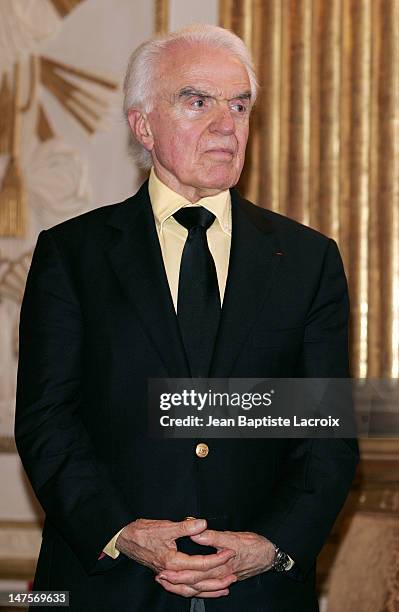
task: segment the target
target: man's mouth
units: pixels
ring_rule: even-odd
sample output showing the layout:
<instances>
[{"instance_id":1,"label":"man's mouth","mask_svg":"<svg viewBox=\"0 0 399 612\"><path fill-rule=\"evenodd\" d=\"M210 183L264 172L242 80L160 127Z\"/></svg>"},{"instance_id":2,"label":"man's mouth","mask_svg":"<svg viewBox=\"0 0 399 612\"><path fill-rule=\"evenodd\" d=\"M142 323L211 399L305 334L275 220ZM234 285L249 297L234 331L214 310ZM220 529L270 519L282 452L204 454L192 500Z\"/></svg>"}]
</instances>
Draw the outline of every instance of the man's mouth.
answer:
<instances>
[{"instance_id":1,"label":"man's mouth","mask_svg":"<svg viewBox=\"0 0 399 612\"><path fill-rule=\"evenodd\" d=\"M229 148L222 147L216 148L209 149L205 152L213 156L223 159L230 159L235 155L235 151Z\"/></svg>"}]
</instances>

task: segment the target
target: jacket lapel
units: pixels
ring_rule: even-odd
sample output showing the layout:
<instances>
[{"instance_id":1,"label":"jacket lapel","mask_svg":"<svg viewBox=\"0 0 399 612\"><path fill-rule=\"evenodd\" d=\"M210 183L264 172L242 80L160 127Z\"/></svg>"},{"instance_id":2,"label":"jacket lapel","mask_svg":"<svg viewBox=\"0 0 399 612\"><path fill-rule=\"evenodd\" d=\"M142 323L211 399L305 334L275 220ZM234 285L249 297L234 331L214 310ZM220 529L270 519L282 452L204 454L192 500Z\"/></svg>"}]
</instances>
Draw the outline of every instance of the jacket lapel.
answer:
<instances>
[{"instance_id":1,"label":"jacket lapel","mask_svg":"<svg viewBox=\"0 0 399 612\"><path fill-rule=\"evenodd\" d=\"M170 377L189 377L189 370L181 338L176 315L167 279L148 192L148 181L142 185L137 194L113 210L107 224L113 227L114 236L108 250L108 254L111 265L125 293L135 308L148 335L155 346Z\"/></svg>"},{"instance_id":2,"label":"jacket lapel","mask_svg":"<svg viewBox=\"0 0 399 612\"><path fill-rule=\"evenodd\" d=\"M144 182L137 194L113 210L107 222L113 229L113 238L107 248L111 265L127 297L135 308L146 331L156 348L170 377L191 377L164 266L148 192L148 182ZM272 226L264 211L246 201L233 188L231 192L232 202L232 240L228 276L223 303L222 315L209 377L221 378L228 377L241 350L248 337L275 278L280 262L278 241Z\"/></svg>"},{"instance_id":3,"label":"jacket lapel","mask_svg":"<svg viewBox=\"0 0 399 612\"><path fill-rule=\"evenodd\" d=\"M231 192L232 202L232 238L228 276L223 303L222 315L211 368L210 377L224 378L230 375L238 356L256 321L257 316L271 288L277 272L281 259L276 233L264 211L243 199L234 188Z\"/></svg>"}]
</instances>

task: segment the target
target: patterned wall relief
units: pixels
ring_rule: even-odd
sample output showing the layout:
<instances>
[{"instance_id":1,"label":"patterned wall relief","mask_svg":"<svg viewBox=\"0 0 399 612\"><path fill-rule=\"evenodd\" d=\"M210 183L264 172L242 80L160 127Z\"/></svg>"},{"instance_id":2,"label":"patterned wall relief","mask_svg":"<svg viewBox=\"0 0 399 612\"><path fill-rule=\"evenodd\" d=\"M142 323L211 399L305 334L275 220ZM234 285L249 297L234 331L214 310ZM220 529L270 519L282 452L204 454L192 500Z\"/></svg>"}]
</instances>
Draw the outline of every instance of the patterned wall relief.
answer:
<instances>
[{"instance_id":1,"label":"patterned wall relief","mask_svg":"<svg viewBox=\"0 0 399 612\"><path fill-rule=\"evenodd\" d=\"M18 323L21 300L35 242L40 231L91 208L91 193L87 165L79 151L68 143L68 135L48 117L46 102L50 94L63 111L89 136L102 127L117 87L116 83L95 73L44 55L42 50L47 42L59 34L69 13L85 0L42 0L35 2L28 0L3 0L0 4L0 450L10 450L13 427L18 343Z\"/></svg>"}]
</instances>

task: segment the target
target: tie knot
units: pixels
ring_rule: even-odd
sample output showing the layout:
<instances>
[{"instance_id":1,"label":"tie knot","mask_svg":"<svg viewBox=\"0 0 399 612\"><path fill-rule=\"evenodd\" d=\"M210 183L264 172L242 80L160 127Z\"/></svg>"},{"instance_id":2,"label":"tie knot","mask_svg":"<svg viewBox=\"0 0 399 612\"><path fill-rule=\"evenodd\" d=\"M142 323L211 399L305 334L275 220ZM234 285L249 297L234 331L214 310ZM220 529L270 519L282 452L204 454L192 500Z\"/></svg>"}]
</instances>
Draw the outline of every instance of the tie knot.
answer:
<instances>
[{"instance_id":1,"label":"tie knot","mask_svg":"<svg viewBox=\"0 0 399 612\"><path fill-rule=\"evenodd\" d=\"M215 215L202 206L191 206L189 207L184 207L178 210L173 216L177 221L189 231L196 227L201 227L207 230L212 224L215 219Z\"/></svg>"}]
</instances>

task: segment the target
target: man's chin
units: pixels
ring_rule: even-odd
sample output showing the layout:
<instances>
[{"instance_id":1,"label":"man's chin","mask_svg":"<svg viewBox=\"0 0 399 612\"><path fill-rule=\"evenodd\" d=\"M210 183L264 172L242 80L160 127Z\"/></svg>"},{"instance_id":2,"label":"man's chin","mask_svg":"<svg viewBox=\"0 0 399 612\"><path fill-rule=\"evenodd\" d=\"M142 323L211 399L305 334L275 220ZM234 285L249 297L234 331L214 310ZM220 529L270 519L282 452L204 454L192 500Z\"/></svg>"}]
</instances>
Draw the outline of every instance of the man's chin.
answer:
<instances>
[{"instance_id":1,"label":"man's chin","mask_svg":"<svg viewBox=\"0 0 399 612\"><path fill-rule=\"evenodd\" d=\"M208 189L213 190L223 191L232 187L238 182L239 176L236 172L222 172L219 168L218 171L210 171L207 177L204 178L203 186Z\"/></svg>"}]
</instances>

